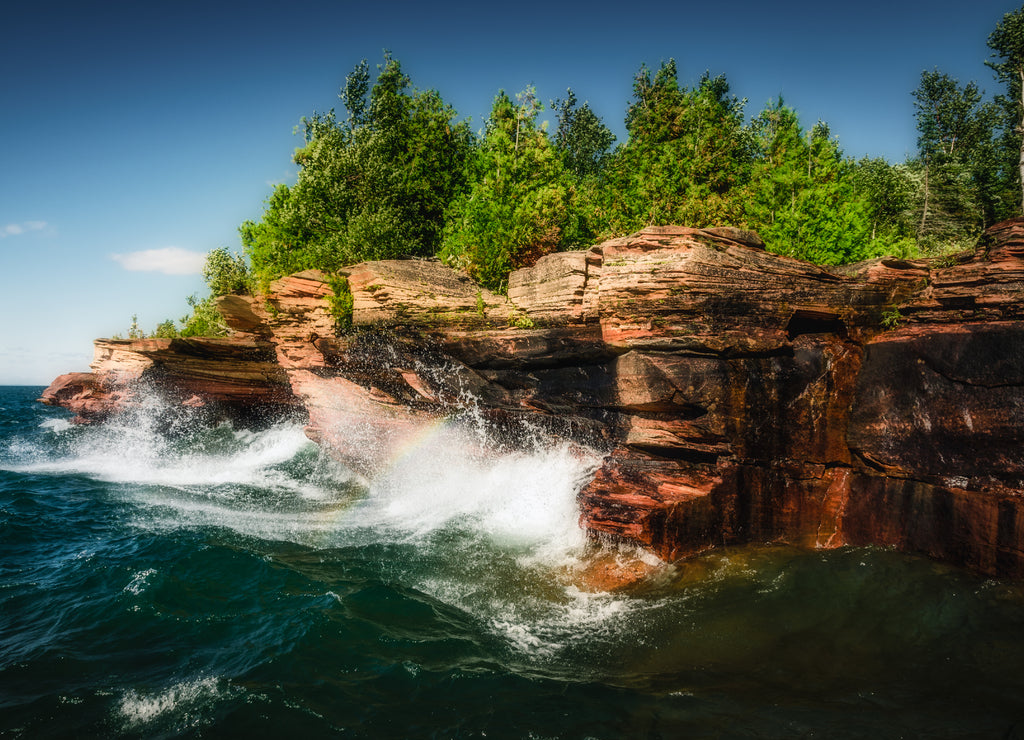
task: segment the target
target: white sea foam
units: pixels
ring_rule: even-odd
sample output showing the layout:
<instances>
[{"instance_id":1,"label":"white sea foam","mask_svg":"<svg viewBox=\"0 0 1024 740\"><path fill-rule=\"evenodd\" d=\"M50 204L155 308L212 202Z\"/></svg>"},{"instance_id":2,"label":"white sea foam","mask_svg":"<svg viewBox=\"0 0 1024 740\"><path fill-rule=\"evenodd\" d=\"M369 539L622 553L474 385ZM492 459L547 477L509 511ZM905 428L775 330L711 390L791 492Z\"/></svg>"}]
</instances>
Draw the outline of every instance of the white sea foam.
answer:
<instances>
[{"instance_id":1,"label":"white sea foam","mask_svg":"<svg viewBox=\"0 0 1024 740\"><path fill-rule=\"evenodd\" d=\"M450 525L458 525L475 530L497 545L512 547L540 547L560 551L579 547L583 542L583 533L578 524L577 492L595 470L598 458L563 445L524 451L493 452L480 448L465 430L448 428L399 459L386 474L371 482L367 505L382 525L420 537Z\"/></svg>"},{"instance_id":2,"label":"white sea foam","mask_svg":"<svg viewBox=\"0 0 1024 740\"><path fill-rule=\"evenodd\" d=\"M624 623L626 614L640 607L638 603L620 595L584 592L570 586L565 589L566 599L532 604L532 608L524 610L514 603L496 604L492 606L488 620L491 630L505 641L517 652L536 658L553 658L572 645L584 633L591 641L602 635L609 636L616 626Z\"/></svg>"},{"instance_id":3,"label":"white sea foam","mask_svg":"<svg viewBox=\"0 0 1024 740\"><path fill-rule=\"evenodd\" d=\"M492 441L485 423L472 414L441 424L392 459L391 464L373 479L356 484L354 475L319 451L296 424L284 424L254 433L223 427L169 438L158 431L159 406L127 423L114 423L69 434L60 455L26 460L23 465L38 472L76 473L119 484L110 494L134 506L133 525L145 528L226 527L249 536L324 548L381 542L413 544L433 564L427 573L412 565L406 575L414 587L473 616L512 651L537 659L554 658L570 647L581 630L596 636L616 628L630 609L639 608L624 595L585 592L572 585L574 571L586 567L587 541L578 521L577 495L601 462L599 453L525 434L526 442L515 449ZM141 722L216 688L216 681L204 679L154 694L127 694L121 713ZM139 595L153 578L152 570L135 573L124 591Z\"/></svg>"},{"instance_id":4,"label":"white sea foam","mask_svg":"<svg viewBox=\"0 0 1024 740\"><path fill-rule=\"evenodd\" d=\"M178 683L164 690L151 693L129 690L124 693L118 706L118 711L122 718L131 726L145 725L174 712L186 712L198 706L217 699L224 693L221 681L215 677L205 677L199 679Z\"/></svg>"},{"instance_id":5,"label":"white sea foam","mask_svg":"<svg viewBox=\"0 0 1024 740\"><path fill-rule=\"evenodd\" d=\"M177 446L146 425L112 425L85 430L56 455L28 446L13 450L21 460L8 468L22 472L84 475L108 482L178 487L218 486L226 484L293 488L299 487L299 481L277 468L313 446L297 424L283 424L258 432L222 429L216 442L217 449L208 450L209 440L198 439L195 447L179 442Z\"/></svg>"},{"instance_id":6,"label":"white sea foam","mask_svg":"<svg viewBox=\"0 0 1024 740\"><path fill-rule=\"evenodd\" d=\"M162 433L170 411L152 398L138 410L98 427L73 429L74 434L62 435L56 450L19 450L14 468L23 472L82 475L122 485L120 495L137 499L142 506L158 507L173 514L159 517L164 525L177 518L183 524L215 523L260 536L308 541L302 530L319 537L332 528L341 534L374 530L383 536L417 540L450 526L472 531L496 545L555 559L583 545L575 495L597 467L598 456L566 445L530 444L519 450L502 450L491 442L485 422L467 411L464 424L446 423L395 458L386 471L367 483L363 499L354 503L355 475L324 457L296 423L285 423L257 432L222 428L189 430L187 422L171 437ZM46 428L63 428L58 419Z\"/></svg>"},{"instance_id":7,"label":"white sea foam","mask_svg":"<svg viewBox=\"0 0 1024 740\"><path fill-rule=\"evenodd\" d=\"M46 429L54 433L60 433L72 428L73 426L69 420L62 418L49 418L40 423L40 428Z\"/></svg>"},{"instance_id":8,"label":"white sea foam","mask_svg":"<svg viewBox=\"0 0 1024 740\"><path fill-rule=\"evenodd\" d=\"M157 572L153 569L145 569L134 574L128 585L123 590L124 592L138 595L142 593L148 584L148 579Z\"/></svg>"}]
</instances>

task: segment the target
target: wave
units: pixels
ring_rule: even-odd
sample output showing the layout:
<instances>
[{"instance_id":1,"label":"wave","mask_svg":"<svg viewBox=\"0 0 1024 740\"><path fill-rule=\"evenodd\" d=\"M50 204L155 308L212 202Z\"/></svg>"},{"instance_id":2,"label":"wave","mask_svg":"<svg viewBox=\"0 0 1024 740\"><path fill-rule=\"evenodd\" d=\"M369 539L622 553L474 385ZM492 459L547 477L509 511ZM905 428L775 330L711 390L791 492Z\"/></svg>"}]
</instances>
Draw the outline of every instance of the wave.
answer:
<instances>
[{"instance_id":1,"label":"wave","mask_svg":"<svg viewBox=\"0 0 1024 740\"><path fill-rule=\"evenodd\" d=\"M532 557L556 560L584 546L585 536L578 524L577 493L598 467L598 453L526 434L521 448L512 450L490 439L485 426L473 415L447 420L400 452L380 474L367 481L334 460L306 438L301 424L283 423L258 431L180 421L168 432L168 409L152 398L139 409L100 426L72 427L63 419L45 419L36 439L9 444L5 468L17 472L52 476L77 475L116 485L120 495L133 499L141 508L181 514L157 517L164 525L219 524L250 534L310 542L301 532L303 523L319 538L333 528L337 542L365 539L371 531L392 541L425 541L441 530L467 530L499 547L531 551Z\"/></svg>"},{"instance_id":2,"label":"wave","mask_svg":"<svg viewBox=\"0 0 1024 740\"><path fill-rule=\"evenodd\" d=\"M56 433L61 433L73 428L73 426L69 420L65 418L49 418L42 421L39 425L40 428L49 430Z\"/></svg>"},{"instance_id":3,"label":"wave","mask_svg":"<svg viewBox=\"0 0 1024 740\"><path fill-rule=\"evenodd\" d=\"M258 431L183 423L168 432L159 403L153 401L135 413L100 426L65 429L59 424L45 424L43 437L19 453L9 469L38 475L81 476L108 483L108 496L129 506L131 527L163 531L212 526L270 542L288 542L322 551L379 544L409 548L408 561L398 566L400 581L471 616L510 651L546 658L565 650L580 630L597 631L621 618L627 597L592 594L579 577L592 558L585 533L579 525L577 494L601 463L599 453L523 431L521 446L512 448L494 438L475 414L445 420L395 455L386 468L369 481L356 475L308 440L300 424L284 423ZM144 590L151 572L141 568L128 587L133 593ZM131 706L155 707L164 700L148 698Z\"/></svg>"},{"instance_id":4,"label":"wave","mask_svg":"<svg viewBox=\"0 0 1024 740\"><path fill-rule=\"evenodd\" d=\"M205 677L179 682L163 690L149 693L130 690L123 693L118 704L118 713L124 722L124 730L135 732L158 729L152 726L165 724L180 725L172 729L178 732L196 724L194 718L205 713L210 714L207 707L232 694L231 688L223 680L213 677Z\"/></svg>"}]
</instances>

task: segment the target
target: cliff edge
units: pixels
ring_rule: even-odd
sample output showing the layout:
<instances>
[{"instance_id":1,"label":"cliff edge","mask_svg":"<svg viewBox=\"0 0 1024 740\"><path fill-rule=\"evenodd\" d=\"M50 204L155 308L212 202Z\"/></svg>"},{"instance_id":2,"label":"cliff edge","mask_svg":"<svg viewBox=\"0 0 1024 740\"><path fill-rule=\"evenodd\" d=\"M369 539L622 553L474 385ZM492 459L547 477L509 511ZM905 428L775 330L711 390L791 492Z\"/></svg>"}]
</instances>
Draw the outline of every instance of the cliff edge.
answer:
<instances>
[{"instance_id":1,"label":"cliff edge","mask_svg":"<svg viewBox=\"0 0 1024 740\"><path fill-rule=\"evenodd\" d=\"M352 331L336 335L324 275L312 270L275 281L265 298L220 298L220 310L236 334L228 339L97 340L93 373L60 376L40 400L70 408L81 422L101 420L135 403L145 388L178 405L199 407L253 423L295 413L307 419L307 433L356 470L371 476L398 449L440 418L471 406L512 441L524 426L602 451L605 463L580 494L581 524L596 536L643 545L668 561L721 545L783 541L810 547L876 544L922 554L992 575L1024 577L1024 225L1024 218L989 228L974 252L941 261L883 259L832 270L766 252L756 234L735 229L652 228L581 251L550 255L510 277L508 297L493 295L435 261L383 261L345 269L353 296Z\"/></svg>"}]
</instances>

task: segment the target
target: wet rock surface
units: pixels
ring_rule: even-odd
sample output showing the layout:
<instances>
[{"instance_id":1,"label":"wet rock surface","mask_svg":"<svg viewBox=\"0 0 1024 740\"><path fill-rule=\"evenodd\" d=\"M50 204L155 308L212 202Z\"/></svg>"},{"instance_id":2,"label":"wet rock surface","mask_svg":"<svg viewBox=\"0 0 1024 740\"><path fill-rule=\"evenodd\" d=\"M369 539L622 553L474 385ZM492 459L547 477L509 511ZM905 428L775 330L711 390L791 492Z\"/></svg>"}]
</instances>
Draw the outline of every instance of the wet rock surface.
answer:
<instances>
[{"instance_id":1,"label":"wet rock surface","mask_svg":"<svg viewBox=\"0 0 1024 740\"><path fill-rule=\"evenodd\" d=\"M144 382L179 404L218 404L230 413L258 403L264 412L308 414L308 434L364 475L374 475L394 453L439 420L471 410L514 439L519 429L566 438L602 451L605 463L580 494L581 522L594 536L641 545L668 560L724 545L779 541L815 548L874 543L917 552L993 575L1024 577L1024 219L990 228L974 252L939 261L883 259L832 270L766 252L757 235L734 229L653 228L579 252L550 255L510 278L508 299L489 293L435 261L368 262L345 269L353 299L352 331L338 334L326 298L331 292L325 275L314 270L278 280L264 298L220 298L221 311L236 335L224 340L99 340L92 373L60 376L42 399L74 410L81 420L101 419L124 408Z\"/></svg>"}]
</instances>

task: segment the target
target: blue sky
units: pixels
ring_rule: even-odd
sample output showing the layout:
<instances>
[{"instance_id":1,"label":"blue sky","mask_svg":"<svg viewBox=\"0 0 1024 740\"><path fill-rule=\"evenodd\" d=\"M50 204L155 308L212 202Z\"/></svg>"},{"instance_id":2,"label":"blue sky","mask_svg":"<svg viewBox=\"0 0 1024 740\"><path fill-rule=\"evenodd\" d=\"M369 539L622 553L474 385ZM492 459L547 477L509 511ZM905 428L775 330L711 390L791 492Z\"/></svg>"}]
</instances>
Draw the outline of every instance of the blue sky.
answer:
<instances>
[{"instance_id":1,"label":"blue sky","mask_svg":"<svg viewBox=\"0 0 1024 740\"><path fill-rule=\"evenodd\" d=\"M147 2L51 2L4 9L0 50L0 283L6 311L0 324L0 384L45 384L61 372L88 369L93 338L126 331L133 313L147 332L164 319L186 314L186 295L206 293L198 269L206 252L221 245L240 250L236 228L244 219L257 219L273 183L295 181L291 154L299 142L293 131L302 116L338 105L337 91L346 74L364 57L375 65L389 48L419 88L434 88L478 129L498 89L516 92L533 83L545 102L573 88L620 137L635 71L675 57L683 83L693 84L704 70L726 75L735 94L748 100L748 116L780 94L797 109L805 126L824 119L848 156L878 155L899 162L916 146L911 93L923 69L937 68L993 92L997 86L986 66L986 38L1003 14L1021 6L1001 0L946 0L831 3L804 0L708 2L559 2L509 5L477 2L198 2Z\"/></svg>"}]
</instances>

